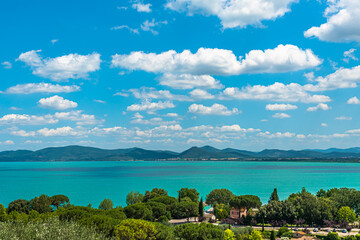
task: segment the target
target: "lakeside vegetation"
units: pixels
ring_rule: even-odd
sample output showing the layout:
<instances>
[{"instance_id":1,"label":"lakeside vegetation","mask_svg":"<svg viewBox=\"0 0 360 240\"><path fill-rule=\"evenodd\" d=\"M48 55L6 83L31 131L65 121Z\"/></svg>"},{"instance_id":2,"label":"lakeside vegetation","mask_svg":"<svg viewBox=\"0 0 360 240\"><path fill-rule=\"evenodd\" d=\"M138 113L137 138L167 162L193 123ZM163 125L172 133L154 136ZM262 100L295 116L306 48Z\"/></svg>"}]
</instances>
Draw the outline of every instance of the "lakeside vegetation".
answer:
<instances>
[{"instance_id":1,"label":"lakeside vegetation","mask_svg":"<svg viewBox=\"0 0 360 240\"><path fill-rule=\"evenodd\" d=\"M346 188L325 190L319 190L316 195L310 194L304 187L300 192L291 194L287 199L280 201L275 188L268 201L264 205L257 196L249 195L237 195L226 189L215 189L210 192L203 201L196 189L186 188L179 189L177 197L169 196L166 190L155 188L142 194L132 191L127 196L125 207L114 205L111 199L104 199L98 207L89 206L75 206L71 204L69 198L63 195L57 195L53 196L41 195L30 200L20 199L12 201L6 208L0 204L0 239L119 239L123 240L132 239L157 239L161 240L180 239L188 240L197 239L230 239L253 240L284 238L292 238L294 231L288 228L301 227L306 231L310 228L338 228L345 229L349 232L353 228L358 226L358 218L360 211L360 191ZM243 227L227 224L213 225L214 222L221 223L230 217L231 208L238 209L247 209L249 214L238 219L238 223ZM207 217L208 213L204 214L204 207L207 203L214 208L215 219ZM339 233L329 233L325 239L330 240L340 239ZM360 240L360 235L348 235L345 240ZM171 224L171 219L186 219L180 224ZM197 223L185 223L195 217ZM269 227L275 229L270 232Z\"/></svg>"}]
</instances>

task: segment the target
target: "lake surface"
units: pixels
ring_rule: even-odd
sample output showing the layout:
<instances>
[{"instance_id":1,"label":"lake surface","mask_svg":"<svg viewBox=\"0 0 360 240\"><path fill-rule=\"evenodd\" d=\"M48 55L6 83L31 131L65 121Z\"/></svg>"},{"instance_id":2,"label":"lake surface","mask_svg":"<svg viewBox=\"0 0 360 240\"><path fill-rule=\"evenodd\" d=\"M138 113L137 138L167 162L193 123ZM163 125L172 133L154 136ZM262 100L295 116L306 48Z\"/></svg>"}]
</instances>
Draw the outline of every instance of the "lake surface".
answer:
<instances>
[{"instance_id":1,"label":"lake surface","mask_svg":"<svg viewBox=\"0 0 360 240\"><path fill-rule=\"evenodd\" d=\"M170 196L177 196L177 191L183 187L196 188L204 198L214 188L228 188L236 194L251 194L259 196L263 203L267 202L274 187L278 188L278 192L281 199L285 198L291 193L300 191L302 187L306 187L310 192L315 193L321 188L348 187L360 189L360 164L352 163L308 163L302 162L298 163L282 162L149 162L137 161L135 162L63 162L17 163L0 163L0 202L6 206L12 201L20 198L28 200L43 193L48 195L63 194L69 196L71 203L78 205L86 205L90 203L96 208L104 198L111 198L115 205L125 206L126 194L132 190L142 192L156 187L167 189Z\"/></svg>"}]
</instances>

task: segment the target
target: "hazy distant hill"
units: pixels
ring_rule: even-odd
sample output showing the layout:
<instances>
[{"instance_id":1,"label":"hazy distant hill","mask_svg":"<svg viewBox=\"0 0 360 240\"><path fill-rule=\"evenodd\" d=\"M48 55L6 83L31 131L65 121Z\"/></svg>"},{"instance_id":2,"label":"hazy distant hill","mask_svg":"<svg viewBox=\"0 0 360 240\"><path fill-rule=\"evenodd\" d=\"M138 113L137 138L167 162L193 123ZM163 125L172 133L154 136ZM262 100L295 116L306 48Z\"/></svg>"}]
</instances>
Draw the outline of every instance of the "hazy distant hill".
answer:
<instances>
[{"instance_id":1,"label":"hazy distant hill","mask_svg":"<svg viewBox=\"0 0 360 240\"><path fill-rule=\"evenodd\" d=\"M117 149L109 150L91 147L77 146L68 146L64 147L52 147L43 149L36 151L23 150L11 151L6 151L0 152L0 161L4 162L29 161L112 161L143 160L147 161L156 160L244 160L252 160L254 161L267 160L317 161L343 161L356 162L360 161L360 148L338 149L334 148L323 150L288 150L268 149L258 152L254 152L229 148L223 149L218 149L210 146L198 147L193 147L180 153L163 150L147 150L140 148Z\"/></svg>"}]
</instances>

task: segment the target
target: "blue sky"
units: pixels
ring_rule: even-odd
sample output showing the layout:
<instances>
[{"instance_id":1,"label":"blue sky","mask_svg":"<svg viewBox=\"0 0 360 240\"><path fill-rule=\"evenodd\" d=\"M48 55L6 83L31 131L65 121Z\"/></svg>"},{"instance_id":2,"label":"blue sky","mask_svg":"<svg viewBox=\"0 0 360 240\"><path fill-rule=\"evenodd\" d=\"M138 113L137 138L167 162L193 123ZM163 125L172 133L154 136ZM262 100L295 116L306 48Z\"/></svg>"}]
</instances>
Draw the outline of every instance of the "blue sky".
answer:
<instances>
[{"instance_id":1,"label":"blue sky","mask_svg":"<svg viewBox=\"0 0 360 240\"><path fill-rule=\"evenodd\" d=\"M143 147L149 149L166 149L180 151L192 146L210 145L221 148L229 147L251 150L261 150L267 148L294 149L339 147L344 148L357 146L360 134L360 96L358 86L360 82L359 48L360 36L360 3L356 0L331 0L325 1L307 0L172 0L110 1L2 1L0 11L0 24L2 33L0 63L0 150L27 149L38 149L50 146L81 145L111 148Z\"/></svg>"}]
</instances>

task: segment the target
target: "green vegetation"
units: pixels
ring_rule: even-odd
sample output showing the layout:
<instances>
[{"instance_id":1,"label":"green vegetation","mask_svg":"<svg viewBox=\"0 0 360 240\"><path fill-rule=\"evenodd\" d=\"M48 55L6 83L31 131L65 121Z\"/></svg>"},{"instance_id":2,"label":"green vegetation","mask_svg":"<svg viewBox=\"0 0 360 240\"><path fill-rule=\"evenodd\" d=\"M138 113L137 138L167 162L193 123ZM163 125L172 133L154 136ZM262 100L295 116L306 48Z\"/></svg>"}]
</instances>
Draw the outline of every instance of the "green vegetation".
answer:
<instances>
[{"instance_id":1,"label":"green vegetation","mask_svg":"<svg viewBox=\"0 0 360 240\"><path fill-rule=\"evenodd\" d=\"M233 227L229 224L212 225L210 219L203 218L204 212L203 199L196 189L186 188L179 189L177 198L168 195L166 190L159 188L155 188L150 191L146 191L144 195L138 192L131 191L127 196L127 207L115 207L111 199L105 198L97 208L78 206L72 205L68 197L64 195L55 195L51 197L44 194L29 200L20 199L10 202L7 208L0 204L0 239L111 239L178 240L217 239L236 240L291 239L294 233L287 226L313 226L340 227L349 231L353 226L353 222L358 223L357 214L360 210L360 192L354 189L343 188L318 191L316 195L310 194L304 187L300 192L291 194L287 199L280 200L275 188L267 204L263 205L257 196L249 195L235 195L227 189L215 189L206 196L206 203L212 203L215 217L221 221L230 220L230 212L233 207L240 214L235 216L236 223L251 227ZM340 240L340 236L336 233L330 233L322 238L328 240ZM265 231L264 226L281 226L278 231ZM174 226L168 222L172 219L182 219L182 224ZM352 236L348 235L343 240L360 240L360 235ZM259 225L256 223L261 223L262 231L253 230L252 226ZM199 224L189 223L189 219L196 220L198 216Z\"/></svg>"}]
</instances>

